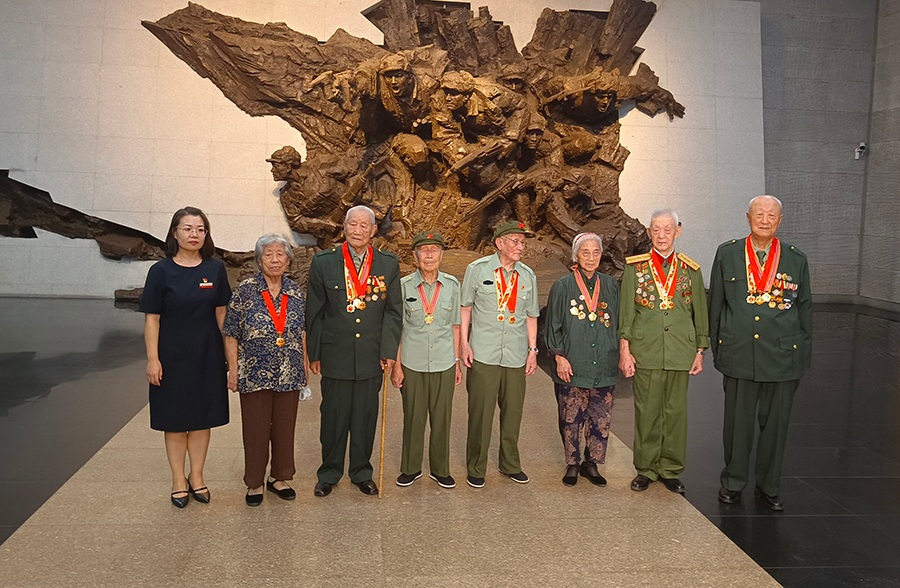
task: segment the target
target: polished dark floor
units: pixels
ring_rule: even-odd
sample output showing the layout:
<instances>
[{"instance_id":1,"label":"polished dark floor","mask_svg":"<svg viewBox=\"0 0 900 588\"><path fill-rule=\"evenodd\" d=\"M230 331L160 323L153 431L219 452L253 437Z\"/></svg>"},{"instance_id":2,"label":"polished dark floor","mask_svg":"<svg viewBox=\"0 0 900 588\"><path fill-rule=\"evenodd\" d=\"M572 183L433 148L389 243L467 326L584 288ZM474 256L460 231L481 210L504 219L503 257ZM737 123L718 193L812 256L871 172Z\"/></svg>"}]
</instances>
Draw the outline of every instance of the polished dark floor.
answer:
<instances>
[{"instance_id":1,"label":"polished dark floor","mask_svg":"<svg viewBox=\"0 0 900 588\"><path fill-rule=\"evenodd\" d=\"M690 429L687 469L682 478L687 486L686 498L781 583L788 587L900 587L900 322L894 317L843 306L817 306L814 316L814 361L796 396L786 455L782 496L787 506L783 513L772 513L759 506L748 491L739 505L723 506L716 499L719 472L722 466L721 429L723 401L720 377L707 357L706 371L693 380L689 391ZM110 301L0 298L0 543L10 536L26 519L147 403L142 333L142 314L115 308ZM613 420L613 431L629 445L633 436L633 413L628 382L619 385Z\"/></svg>"},{"instance_id":2,"label":"polished dark floor","mask_svg":"<svg viewBox=\"0 0 900 588\"><path fill-rule=\"evenodd\" d=\"M718 503L719 474L723 465L721 435L723 412L722 378L707 356L705 371L694 379L689 390L689 443L686 470L682 477L687 489L686 498L785 587L900 587L900 325L899 318L847 306L816 306L814 314L814 355L812 369L806 374L795 397L785 457L781 495L786 505L783 513L772 513L758 504L749 485L738 505L725 505ZM617 403L613 418L613 431L629 445L633 438L633 414L630 386L626 383L617 388Z\"/></svg>"}]
</instances>

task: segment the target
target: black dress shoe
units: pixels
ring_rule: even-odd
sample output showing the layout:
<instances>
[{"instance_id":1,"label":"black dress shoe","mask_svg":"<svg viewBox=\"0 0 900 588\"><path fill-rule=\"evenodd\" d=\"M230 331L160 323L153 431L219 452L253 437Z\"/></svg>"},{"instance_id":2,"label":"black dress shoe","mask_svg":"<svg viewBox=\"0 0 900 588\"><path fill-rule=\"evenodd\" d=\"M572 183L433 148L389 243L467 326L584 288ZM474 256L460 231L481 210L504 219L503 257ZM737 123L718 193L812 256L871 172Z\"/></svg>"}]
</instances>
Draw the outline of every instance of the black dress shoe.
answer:
<instances>
[{"instance_id":1,"label":"black dress shoe","mask_svg":"<svg viewBox=\"0 0 900 588\"><path fill-rule=\"evenodd\" d=\"M718 493L718 498L720 502L727 504L734 504L739 502L741 498L741 491L733 491L729 490L724 487L721 487Z\"/></svg>"},{"instance_id":2,"label":"black dress shoe","mask_svg":"<svg viewBox=\"0 0 900 588\"><path fill-rule=\"evenodd\" d=\"M602 487L606 486L607 482L603 476L599 474L596 464L591 462L582 462L579 471L581 475L589 480L593 484Z\"/></svg>"},{"instance_id":3,"label":"black dress shoe","mask_svg":"<svg viewBox=\"0 0 900 588\"><path fill-rule=\"evenodd\" d=\"M684 494L685 490L684 484L677 478L672 479L660 478L660 480L668 490L675 493Z\"/></svg>"},{"instance_id":4,"label":"black dress shoe","mask_svg":"<svg viewBox=\"0 0 900 588\"><path fill-rule=\"evenodd\" d=\"M563 484L567 486L572 486L576 485L578 478L578 470L579 466L575 465L568 465L564 476L562 479Z\"/></svg>"},{"instance_id":5,"label":"black dress shoe","mask_svg":"<svg viewBox=\"0 0 900 588\"><path fill-rule=\"evenodd\" d=\"M266 486L267 490L271 491L277 494L281 499L286 500L294 500L296 496L296 493L294 489L289 487L281 489L280 490L275 488L275 482L270 481L266 480Z\"/></svg>"},{"instance_id":6,"label":"black dress shoe","mask_svg":"<svg viewBox=\"0 0 900 588\"><path fill-rule=\"evenodd\" d=\"M634 491L640 492L644 491L648 489L649 485L652 481L646 476L639 474L631 481L631 489Z\"/></svg>"},{"instance_id":7,"label":"black dress shoe","mask_svg":"<svg viewBox=\"0 0 900 588\"><path fill-rule=\"evenodd\" d=\"M263 493L251 495L248 488L248 493L246 494L245 499L247 505L253 507L259 506L263 500Z\"/></svg>"},{"instance_id":8,"label":"black dress shoe","mask_svg":"<svg viewBox=\"0 0 900 588\"><path fill-rule=\"evenodd\" d=\"M315 486L314 495L318 497L322 497L326 496L330 494L334 485L319 481Z\"/></svg>"},{"instance_id":9,"label":"black dress shoe","mask_svg":"<svg viewBox=\"0 0 900 588\"><path fill-rule=\"evenodd\" d=\"M755 492L760 499L764 506L770 510L779 512L784 510L784 502L777 496L771 496L766 494L758 487L756 487Z\"/></svg>"},{"instance_id":10,"label":"black dress shoe","mask_svg":"<svg viewBox=\"0 0 900 588\"><path fill-rule=\"evenodd\" d=\"M209 490L205 486L201 488L195 489L192 486L189 481L189 487L188 491L194 498L198 502L206 504L210 502L211 495Z\"/></svg>"},{"instance_id":11,"label":"black dress shoe","mask_svg":"<svg viewBox=\"0 0 900 588\"><path fill-rule=\"evenodd\" d=\"M171 497L171 501L176 507L180 508L184 508L189 504L190 495L188 491L177 491L172 493ZM178 497L174 496L177 494L182 494L183 492L184 496Z\"/></svg>"},{"instance_id":12,"label":"black dress shoe","mask_svg":"<svg viewBox=\"0 0 900 588\"><path fill-rule=\"evenodd\" d=\"M372 480L368 480L355 484L359 487L360 491L367 495L378 495L378 490L377 486Z\"/></svg>"}]
</instances>

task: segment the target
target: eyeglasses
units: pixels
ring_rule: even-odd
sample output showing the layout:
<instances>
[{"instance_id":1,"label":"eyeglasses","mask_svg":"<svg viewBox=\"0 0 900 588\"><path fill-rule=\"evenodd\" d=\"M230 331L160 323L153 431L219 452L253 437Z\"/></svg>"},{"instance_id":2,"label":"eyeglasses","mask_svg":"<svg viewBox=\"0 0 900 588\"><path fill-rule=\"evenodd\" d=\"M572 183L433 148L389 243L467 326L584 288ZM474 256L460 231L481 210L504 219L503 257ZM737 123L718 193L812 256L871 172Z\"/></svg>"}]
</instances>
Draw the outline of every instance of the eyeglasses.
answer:
<instances>
[{"instance_id":1,"label":"eyeglasses","mask_svg":"<svg viewBox=\"0 0 900 588\"><path fill-rule=\"evenodd\" d=\"M206 230L205 227L196 227L196 228L186 226L176 228L183 234L187 236L195 232L198 236L202 236L206 234Z\"/></svg>"},{"instance_id":2,"label":"eyeglasses","mask_svg":"<svg viewBox=\"0 0 900 588\"><path fill-rule=\"evenodd\" d=\"M506 241L514 247L518 247L525 248L526 246L526 240L524 239L520 239L506 238Z\"/></svg>"}]
</instances>

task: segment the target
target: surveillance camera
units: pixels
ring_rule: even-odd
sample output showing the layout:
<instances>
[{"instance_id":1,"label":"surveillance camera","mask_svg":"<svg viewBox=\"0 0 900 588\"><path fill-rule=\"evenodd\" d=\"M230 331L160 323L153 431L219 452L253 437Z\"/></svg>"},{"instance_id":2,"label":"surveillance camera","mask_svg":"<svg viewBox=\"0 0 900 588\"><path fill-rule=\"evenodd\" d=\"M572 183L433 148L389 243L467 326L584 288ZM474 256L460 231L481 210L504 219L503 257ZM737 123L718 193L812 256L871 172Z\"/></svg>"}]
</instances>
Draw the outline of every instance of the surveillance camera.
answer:
<instances>
[{"instance_id":1,"label":"surveillance camera","mask_svg":"<svg viewBox=\"0 0 900 588\"><path fill-rule=\"evenodd\" d=\"M865 143L861 142L855 151L855 160L859 160L862 155L865 155L866 151L867 148Z\"/></svg>"}]
</instances>

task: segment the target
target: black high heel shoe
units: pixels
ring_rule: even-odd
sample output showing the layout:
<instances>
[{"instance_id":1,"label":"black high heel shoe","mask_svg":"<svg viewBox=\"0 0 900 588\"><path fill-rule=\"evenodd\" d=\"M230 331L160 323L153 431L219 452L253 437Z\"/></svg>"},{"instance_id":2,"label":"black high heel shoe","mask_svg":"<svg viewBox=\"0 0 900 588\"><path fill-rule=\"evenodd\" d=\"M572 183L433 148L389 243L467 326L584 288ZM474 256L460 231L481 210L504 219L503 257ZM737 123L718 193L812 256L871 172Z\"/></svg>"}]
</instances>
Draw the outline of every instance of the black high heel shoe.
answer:
<instances>
[{"instance_id":1,"label":"black high heel shoe","mask_svg":"<svg viewBox=\"0 0 900 588\"><path fill-rule=\"evenodd\" d=\"M203 487L198 489L194 489L189 481L189 487L188 492L192 495L196 501L201 503L208 504L210 501L211 496L210 492L207 487Z\"/></svg>"},{"instance_id":2,"label":"black high heel shoe","mask_svg":"<svg viewBox=\"0 0 900 588\"><path fill-rule=\"evenodd\" d=\"M172 493L171 498L171 502L177 507L182 509L186 507L189 503L190 497L189 491L176 491ZM181 497L177 497L174 495L184 493L185 495Z\"/></svg>"}]
</instances>

